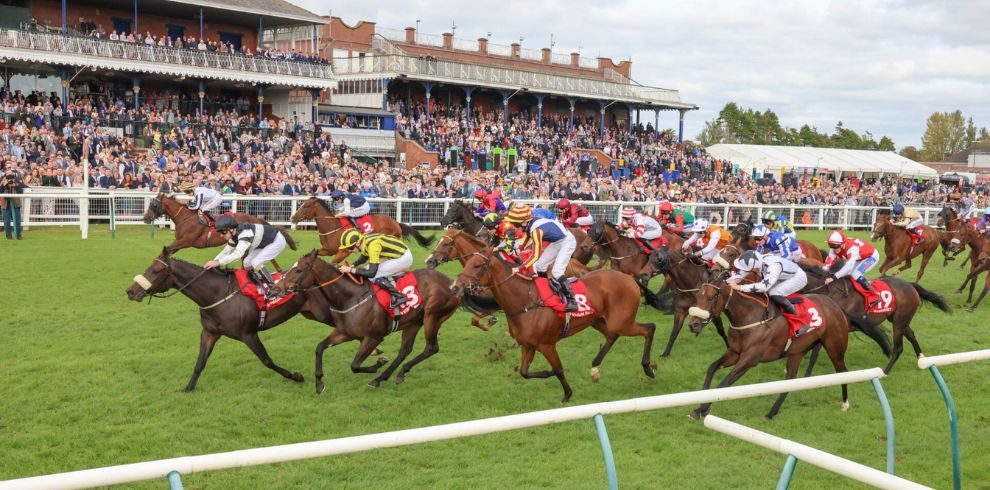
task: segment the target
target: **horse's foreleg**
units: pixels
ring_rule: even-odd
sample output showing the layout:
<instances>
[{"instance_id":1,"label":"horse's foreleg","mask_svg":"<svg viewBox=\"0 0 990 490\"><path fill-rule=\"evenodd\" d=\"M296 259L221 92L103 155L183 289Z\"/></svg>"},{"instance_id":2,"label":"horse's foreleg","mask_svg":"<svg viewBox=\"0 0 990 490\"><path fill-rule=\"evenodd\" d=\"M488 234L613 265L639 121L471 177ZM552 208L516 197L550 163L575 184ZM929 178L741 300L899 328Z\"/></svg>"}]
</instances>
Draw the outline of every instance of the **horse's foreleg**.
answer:
<instances>
[{"instance_id":1,"label":"horse's foreleg","mask_svg":"<svg viewBox=\"0 0 990 490\"><path fill-rule=\"evenodd\" d=\"M328 337L318 344L315 353L315 369L314 373L316 394L320 394L325 390L325 386L322 380L324 375L323 368L323 357L324 351L328 348L353 339L343 334L340 330L334 329Z\"/></svg>"},{"instance_id":2,"label":"horse's foreleg","mask_svg":"<svg viewBox=\"0 0 990 490\"><path fill-rule=\"evenodd\" d=\"M550 371L529 372L529 368L535 356L536 349L533 346L520 344L521 352L521 362L519 371L521 376L525 379L538 379L547 378L554 375L554 373Z\"/></svg>"},{"instance_id":3,"label":"horse's foreleg","mask_svg":"<svg viewBox=\"0 0 990 490\"><path fill-rule=\"evenodd\" d=\"M426 345L421 353L403 366L396 378L396 384L401 384L405 379L406 374L416 365L439 352L438 333L441 324L450 316L451 313L444 317L439 317L434 314L428 313L424 316L424 333Z\"/></svg>"},{"instance_id":4,"label":"horse's foreleg","mask_svg":"<svg viewBox=\"0 0 990 490\"><path fill-rule=\"evenodd\" d=\"M564 394L561 403L568 402L573 392L566 379L560 358L554 344L540 344L539 349L551 366L553 374L557 377L562 387Z\"/></svg>"},{"instance_id":5,"label":"horse's foreleg","mask_svg":"<svg viewBox=\"0 0 990 490\"><path fill-rule=\"evenodd\" d=\"M721 388L730 386L741 377L750 369L758 363L762 353L754 353L754 350L749 350L737 359L731 372L721 381L717 387ZM700 406L688 415L695 420L702 418L710 412L711 403L700 404ZM724 365L728 359L729 353L726 353L721 359L709 367L710 375L714 376L713 367L716 371L720 365ZM706 384L710 385L711 377L706 376ZM715 364L720 362L721 360L721 364Z\"/></svg>"},{"instance_id":6,"label":"horse's foreleg","mask_svg":"<svg viewBox=\"0 0 990 490\"><path fill-rule=\"evenodd\" d=\"M593 328L599 331L605 338L605 342L600 348L599 352L592 361L591 374L593 381L597 382L600 378L599 367L619 336L618 334L609 331L604 323L599 320L593 324Z\"/></svg>"},{"instance_id":7,"label":"horse's foreleg","mask_svg":"<svg viewBox=\"0 0 990 490\"><path fill-rule=\"evenodd\" d=\"M804 356L804 352L792 352L787 355L785 378L786 380L795 379L802 360ZM786 391L779 394L777 399L770 410L764 417L769 421L778 413L788 394ZM816 341L816 347L814 348L817 354L820 343ZM809 363L809 371L813 364Z\"/></svg>"},{"instance_id":8,"label":"horse's foreleg","mask_svg":"<svg viewBox=\"0 0 990 490\"><path fill-rule=\"evenodd\" d=\"M369 386L377 388L381 382L387 380L391 375L401 364L410 353L415 342L415 338L419 331L419 328L407 328L402 331L402 339L400 347L395 359L392 362L381 374L370 382Z\"/></svg>"},{"instance_id":9,"label":"horse's foreleg","mask_svg":"<svg viewBox=\"0 0 990 490\"><path fill-rule=\"evenodd\" d=\"M241 339L255 354L264 365L270 369L277 372L284 377L293 381L301 383L304 379L303 375L298 372L290 372L274 363L270 357L257 334L244 335Z\"/></svg>"},{"instance_id":10,"label":"horse's foreleg","mask_svg":"<svg viewBox=\"0 0 990 490\"><path fill-rule=\"evenodd\" d=\"M652 323L640 323L639 325L647 330L644 335L644 348L641 363L645 375L651 378L655 378L655 368L651 360L651 355L652 345L656 328L656 325Z\"/></svg>"},{"instance_id":11,"label":"horse's foreleg","mask_svg":"<svg viewBox=\"0 0 990 490\"><path fill-rule=\"evenodd\" d=\"M333 264L338 264L346 258L349 254L346 250L338 250L334 256L331 260L332 265Z\"/></svg>"},{"instance_id":12,"label":"horse's foreleg","mask_svg":"<svg viewBox=\"0 0 990 490\"><path fill-rule=\"evenodd\" d=\"M884 261L881 265L878 270L879 270L880 275L886 275L886 271L901 261L899 260L895 261L889 257L885 257Z\"/></svg>"},{"instance_id":13,"label":"horse's foreleg","mask_svg":"<svg viewBox=\"0 0 990 490\"><path fill-rule=\"evenodd\" d=\"M876 342L881 349L884 355L889 358L891 354L891 349L889 341L883 329L878 325L872 324L865 320L858 318L854 320L850 318L850 325L856 327L871 339Z\"/></svg>"},{"instance_id":14,"label":"horse's foreleg","mask_svg":"<svg viewBox=\"0 0 990 490\"><path fill-rule=\"evenodd\" d=\"M917 274L915 282L919 282L923 275L926 267L933 254L934 250L935 249L931 249L930 251L923 256L918 273Z\"/></svg>"},{"instance_id":15,"label":"horse's foreleg","mask_svg":"<svg viewBox=\"0 0 990 490\"><path fill-rule=\"evenodd\" d=\"M686 310L682 308L676 307L676 299L675 302L675 307L673 323L673 327L667 344L661 356L662 357L669 357L674 343L683 325L686 315Z\"/></svg>"},{"instance_id":16,"label":"horse's foreleg","mask_svg":"<svg viewBox=\"0 0 990 490\"><path fill-rule=\"evenodd\" d=\"M713 318L713 323L719 336L721 337L727 348L728 346L728 339L723 325L721 316Z\"/></svg>"},{"instance_id":17,"label":"horse's foreleg","mask_svg":"<svg viewBox=\"0 0 990 490\"><path fill-rule=\"evenodd\" d=\"M209 358L216 343L221 338L219 334L212 333L204 328L201 332L200 346L199 353L194 369L193 373L184 391L190 392L195 389L198 378L204 369L208 359Z\"/></svg>"},{"instance_id":18,"label":"horse's foreleg","mask_svg":"<svg viewBox=\"0 0 990 490\"><path fill-rule=\"evenodd\" d=\"M378 359L376 363L370 366L361 366L364 361L383 339L371 337L365 337L362 340L358 350L350 366L352 373L376 373L384 364L388 362L384 357Z\"/></svg>"}]
</instances>

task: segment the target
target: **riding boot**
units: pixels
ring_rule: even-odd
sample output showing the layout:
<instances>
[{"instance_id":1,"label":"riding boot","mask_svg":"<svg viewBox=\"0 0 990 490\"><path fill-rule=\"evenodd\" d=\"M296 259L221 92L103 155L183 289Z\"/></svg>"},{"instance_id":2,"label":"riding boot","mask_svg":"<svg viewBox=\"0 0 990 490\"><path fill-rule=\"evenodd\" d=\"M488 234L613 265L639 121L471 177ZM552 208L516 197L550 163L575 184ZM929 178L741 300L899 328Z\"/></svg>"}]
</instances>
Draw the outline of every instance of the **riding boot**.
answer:
<instances>
[{"instance_id":1,"label":"riding boot","mask_svg":"<svg viewBox=\"0 0 990 490\"><path fill-rule=\"evenodd\" d=\"M362 232L361 228L358 223L357 218L349 216L347 218L355 230L356 229Z\"/></svg>"},{"instance_id":2,"label":"riding boot","mask_svg":"<svg viewBox=\"0 0 990 490\"><path fill-rule=\"evenodd\" d=\"M793 315L798 314L794 306L785 296L779 295L773 295L769 298L784 312Z\"/></svg>"},{"instance_id":3,"label":"riding boot","mask_svg":"<svg viewBox=\"0 0 990 490\"><path fill-rule=\"evenodd\" d=\"M259 283L263 283L264 287L266 300L270 301L278 298L279 297L275 289L276 283L270 272L264 267L256 270L257 276L259 280Z\"/></svg>"},{"instance_id":4,"label":"riding boot","mask_svg":"<svg viewBox=\"0 0 990 490\"><path fill-rule=\"evenodd\" d=\"M197 215L199 223L204 226L209 226L209 223L206 218L203 211L202 210L198 210Z\"/></svg>"},{"instance_id":5,"label":"riding boot","mask_svg":"<svg viewBox=\"0 0 990 490\"><path fill-rule=\"evenodd\" d=\"M870 292L874 292L871 282L864 276L859 276L856 280L858 284L866 290Z\"/></svg>"},{"instance_id":6,"label":"riding boot","mask_svg":"<svg viewBox=\"0 0 990 490\"><path fill-rule=\"evenodd\" d=\"M395 316L398 316L399 308L402 305L408 302L408 300L405 295L398 291L398 290L390 278L386 277L381 277L373 280L375 284L389 292L391 299L391 304L390 306Z\"/></svg>"},{"instance_id":7,"label":"riding boot","mask_svg":"<svg viewBox=\"0 0 990 490\"><path fill-rule=\"evenodd\" d=\"M915 244L918 245L922 244L925 240L923 234L921 230L917 228L915 228L911 230L912 235L913 233L917 238L917 240Z\"/></svg>"},{"instance_id":8,"label":"riding boot","mask_svg":"<svg viewBox=\"0 0 990 490\"><path fill-rule=\"evenodd\" d=\"M558 291L564 295L566 303L565 308L565 312L573 312L579 309L574 296L573 290L570 283L567 278L562 276L562 277L551 280L551 285Z\"/></svg>"},{"instance_id":9,"label":"riding boot","mask_svg":"<svg viewBox=\"0 0 990 490\"><path fill-rule=\"evenodd\" d=\"M806 324L803 324L794 334L792 338L793 339L795 339L806 333L810 330L810 325Z\"/></svg>"}]
</instances>

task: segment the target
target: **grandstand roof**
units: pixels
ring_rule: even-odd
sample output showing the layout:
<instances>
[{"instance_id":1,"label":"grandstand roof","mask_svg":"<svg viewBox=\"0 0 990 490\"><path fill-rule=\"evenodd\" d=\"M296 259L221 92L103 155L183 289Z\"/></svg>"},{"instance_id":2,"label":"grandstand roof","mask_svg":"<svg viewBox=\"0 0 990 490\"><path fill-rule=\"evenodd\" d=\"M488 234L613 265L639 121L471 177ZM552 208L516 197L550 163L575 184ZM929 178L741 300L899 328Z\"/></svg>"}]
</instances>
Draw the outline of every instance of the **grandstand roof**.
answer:
<instances>
[{"instance_id":1,"label":"grandstand roof","mask_svg":"<svg viewBox=\"0 0 990 490\"><path fill-rule=\"evenodd\" d=\"M866 174L893 174L905 177L938 178L938 171L892 152L824 148L734 144L718 144L707 148L708 153L716 158L730 161L747 170L814 168L822 171L843 172L862 172Z\"/></svg>"},{"instance_id":2,"label":"grandstand roof","mask_svg":"<svg viewBox=\"0 0 990 490\"><path fill-rule=\"evenodd\" d=\"M277 26L303 23L312 24L325 24L329 21L312 12L284 0L166 0L167 3L189 5L200 7L227 10L229 15L236 17L251 17L256 25L258 15L266 17L265 27L273 27Z\"/></svg>"}]
</instances>

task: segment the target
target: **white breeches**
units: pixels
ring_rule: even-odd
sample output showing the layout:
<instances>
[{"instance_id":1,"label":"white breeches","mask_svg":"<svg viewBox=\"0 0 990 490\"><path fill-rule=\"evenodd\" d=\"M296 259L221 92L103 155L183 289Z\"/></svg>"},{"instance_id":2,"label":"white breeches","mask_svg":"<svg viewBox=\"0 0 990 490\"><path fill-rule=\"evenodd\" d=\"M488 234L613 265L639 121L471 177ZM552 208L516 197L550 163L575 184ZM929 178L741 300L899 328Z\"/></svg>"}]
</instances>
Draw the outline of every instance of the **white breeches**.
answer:
<instances>
[{"instance_id":1,"label":"white breeches","mask_svg":"<svg viewBox=\"0 0 990 490\"><path fill-rule=\"evenodd\" d=\"M223 202L222 196L217 196L217 197L202 204L200 208L201 211L209 211L219 206Z\"/></svg>"},{"instance_id":2,"label":"white breeches","mask_svg":"<svg viewBox=\"0 0 990 490\"><path fill-rule=\"evenodd\" d=\"M366 202L366 203L358 207L351 208L350 210L346 212L346 216L357 218L365 215L370 212L370 203Z\"/></svg>"},{"instance_id":3,"label":"white breeches","mask_svg":"<svg viewBox=\"0 0 990 490\"><path fill-rule=\"evenodd\" d=\"M702 252L701 258L707 261L712 261L715 257L719 255L720 251L717 247L713 247L710 251L706 252Z\"/></svg>"},{"instance_id":4,"label":"white breeches","mask_svg":"<svg viewBox=\"0 0 990 490\"><path fill-rule=\"evenodd\" d=\"M768 290L768 294L772 296L779 295L784 297L799 291L807 285L807 276L802 272L786 280L780 281Z\"/></svg>"},{"instance_id":5,"label":"white breeches","mask_svg":"<svg viewBox=\"0 0 990 490\"><path fill-rule=\"evenodd\" d=\"M390 277L411 268L413 263L413 255L408 249L403 255L398 258L386 260L381 262L373 279L384 277Z\"/></svg>"},{"instance_id":6,"label":"white breeches","mask_svg":"<svg viewBox=\"0 0 990 490\"><path fill-rule=\"evenodd\" d=\"M564 276L571 257L576 248L576 241L574 237L570 232L566 232L564 239L549 244L544 250L533 266L536 272L546 272L551 263L553 264L551 272L552 277L556 278Z\"/></svg>"},{"instance_id":7,"label":"white breeches","mask_svg":"<svg viewBox=\"0 0 990 490\"><path fill-rule=\"evenodd\" d=\"M586 216L578 217L575 221L575 226L590 226L594 224L592 216L588 215L590 216Z\"/></svg>"},{"instance_id":8,"label":"white breeches","mask_svg":"<svg viewBox=\"0 0 990 490\"><path fill-rule=\"evenodd\" d=\"M923 218L919 218L909 222L906 226L906 228L916 228L921 226L925 223Z\"/></svg>"},{"instance_id":9,"label":"white breeches","mask_svg":"<svg viewBox=\"0 0 990 490\"><path fill-rule=\"evenodd\" d=\"M246 269L260 269L264 267L267 262L277 257L283 251L286 246L286 241L280 232L271 244L263 248L252 250L248 254L243 260L243 267Z\"/></svg>"}]
</instances>

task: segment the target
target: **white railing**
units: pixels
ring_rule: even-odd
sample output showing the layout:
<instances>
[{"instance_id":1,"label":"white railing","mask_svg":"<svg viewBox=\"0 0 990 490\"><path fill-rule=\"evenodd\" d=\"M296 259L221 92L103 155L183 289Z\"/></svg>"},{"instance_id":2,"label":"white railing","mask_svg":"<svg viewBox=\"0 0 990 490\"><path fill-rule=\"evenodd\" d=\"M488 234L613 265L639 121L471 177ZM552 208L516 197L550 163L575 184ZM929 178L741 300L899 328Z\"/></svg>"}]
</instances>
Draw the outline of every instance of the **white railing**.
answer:
<instances>
[{"instance_id":1,"label":"white railing","mask_svg":"<svg viewBox=\"0 0 990 490\"><path fill-rule=\"evenodd\" d=\"M534 49L530 48L520 48L520 58L533 61L542 61L542 54L541 50Z\"/></svg>"},{"instance_id":2,"label":"white railing","mask_svg":"<svg viewBox=\"0 0 990 490\"><path fill-rule=\"evenodd\" d=\"M512 56L512 51L511 46L491 43L488 43L487 50L488 54L497 56L510 57Z\"/></svg>"},{"instance_id":3,"label":"white railing","mask_svg":"<svg viewBox=\"0 0 990 490\"><path fill-rule=\"evenodd\" d=\"M375 33L383 37L388 40L392 41L401 42L406 42L406 37L405 30L399 29L381 27L375 26Z\"/></svg>"},{"instance_id":4,"label":"white railing","mask_svg":"<svg viewBox=\"0 0 990 490\"><path fill-rule=\"evenodd\" d=\"M551 63L553 64L570 66L571 62L571 55L564 53L551 53Z\"/></svg>"},{"instance_id":5,"label":"white railing","mask_svg":"<svg viewBox=\"0 0 990 490\"><path fill-rule=\"evenodd\" d=\"M141 224L143 214L155 194L143 191L91 189L87 198L79 187L70 189L36 187L17 197L23 198L22 219L24 226L81 225L80 205L85 199L88 203L88 216L90 221L103 221L118 225ZM823 230L828 229L871 230L879 208L851 206L763 205L686 203L675 205L693 213L696 218L704 218L724 226L732 226L752 216L760 217L766 209L788 216L792 225L797 229ZM436 228L454 199L371 198L372 212L387 215L401 222L420 228ZM294 226L289 219L301 203L310 196L256 195L228 195L219 211L245 212L256 215L280 226ZM587 207L596 221L605 220L617 222L622 207L630 206L652 215L657 213L659 202L606 201L575 201ZM928 225L934 226L941 207L918 208ZM556 200L514 200L553 209ZM312 222L301 224L313 226Z\"/></svg>"},{"instance_id":6,"label":"white railing","mask_svg":"<svg viewBox=\"0 0 990 490\"><path fill-rule=\"evenodd\" d=\"M453 38L453 48L457 50L473 52L478 52L480 47L478 40L470 40L457 38Z\"/></svg>"},{"instance_id":7,"label":"white railing","mask_svg":"<svg viewBox=\"0 0 990 490\"><path fill-rule=\"evenodd\" d=\"M417 32L415 35L416 44L420 45L438 47L443 47L443 37L439 35L425 34Z\"/></svg>"},{"instance_id":8,"label":"white railing","mask_svg":"<svg viewBox=\"0 0 990 490\"><path fill-rule=\"evenodd\" d=\"M585 68L597 69L599 65L597 59L582 57L579 60L579 66Z\"/></svg>"},{"instance_id":9,"label":"white railing","mask_svg":"<svg viewBox=\"0 0 990 490\"><path fill-rule=\"evenodd\" d=\"M250 72L324 79L332 78L333 74L330 66L325 64L309 63L255 56L175 48L170 47L101 39L91 37L69 36L61 34L24 31L13 29L0 29L0 48L13 48L67 54L72 54L119 60L127 60Z\"/></svg>"}]
</instances>

